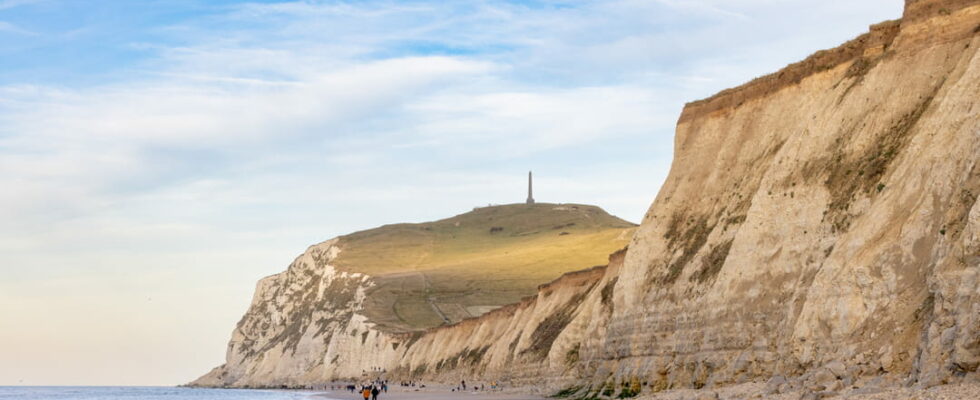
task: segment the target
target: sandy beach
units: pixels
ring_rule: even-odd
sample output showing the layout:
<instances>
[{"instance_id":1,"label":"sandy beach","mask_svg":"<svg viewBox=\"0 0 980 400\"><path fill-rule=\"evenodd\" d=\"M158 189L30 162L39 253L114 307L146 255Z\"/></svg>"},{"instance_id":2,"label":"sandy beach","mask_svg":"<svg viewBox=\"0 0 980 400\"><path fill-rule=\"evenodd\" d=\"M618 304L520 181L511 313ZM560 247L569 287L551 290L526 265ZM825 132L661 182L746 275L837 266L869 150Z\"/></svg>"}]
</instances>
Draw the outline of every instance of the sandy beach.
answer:
<instances>
[{"instance_id":1,"label":"sandy beach","mask_svg":"<svg viewBox=\"0 0 980 400\"><path fill-rule=\"evenodd\" d=\"M832 397L838 399L862 400L980 400L980 382L966 382L923 389L900 387L891 387L881 388L869 387L859 390L846 390L832 394L828 393L808 397L807 393L798 390L788 393L778 394L766 393L765 384L756 382L729 386L721 388L696 390L690 389L671 390L654 394L642 394L635 399L642 400L683 400L706 399L731 400L761 399L770 400L791 400ZM416 400L427 399L438 400L461 399L488 400L539 400L548 398L507 391L486 392L452 392L449 387L429 387L418 390L399 387L379 396L380 400ZM325 391L316 395L317 398L337 400L363 400L359 394L342 391Z\"/></svg>"},{"instance_id":2,"label":"sandy beach","mask_svg":"<svg viewBox=\"0 0 980 400\"><path fill-rule=\"evenodd\" d=\"M501 391L469 391L453 392L449 386L429 386L423 389L399 387L389 388L389 392L380 394L378 400L415 400L428 399L437 400L446 399L503 400L536 400L547 399L545 397ZM353 393L342 390L335 390L331 391L324 391L316 396L318 398L338 400L360 400L364 398L358 393Z\"/></svg>"}]
</instances>

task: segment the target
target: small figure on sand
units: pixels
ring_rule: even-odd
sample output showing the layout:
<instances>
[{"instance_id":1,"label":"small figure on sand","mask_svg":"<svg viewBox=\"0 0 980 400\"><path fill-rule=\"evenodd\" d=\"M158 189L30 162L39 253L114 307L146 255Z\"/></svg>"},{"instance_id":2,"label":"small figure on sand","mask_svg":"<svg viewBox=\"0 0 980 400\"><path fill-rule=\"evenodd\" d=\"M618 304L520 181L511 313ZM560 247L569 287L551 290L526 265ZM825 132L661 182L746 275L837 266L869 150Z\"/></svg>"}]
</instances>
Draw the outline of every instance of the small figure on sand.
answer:
<instances>
[{"instance_id":1,"label":"small figure on sand","mask_svg":"<svg viewBox=\"0 0 980 400\"><path fill-rule=\"evenodd\" d=\"M364 386L362 391L362 395L364 400L369 400L371 396L372 391L371 390L368 386Z\"/></svg>"}]
</instances>

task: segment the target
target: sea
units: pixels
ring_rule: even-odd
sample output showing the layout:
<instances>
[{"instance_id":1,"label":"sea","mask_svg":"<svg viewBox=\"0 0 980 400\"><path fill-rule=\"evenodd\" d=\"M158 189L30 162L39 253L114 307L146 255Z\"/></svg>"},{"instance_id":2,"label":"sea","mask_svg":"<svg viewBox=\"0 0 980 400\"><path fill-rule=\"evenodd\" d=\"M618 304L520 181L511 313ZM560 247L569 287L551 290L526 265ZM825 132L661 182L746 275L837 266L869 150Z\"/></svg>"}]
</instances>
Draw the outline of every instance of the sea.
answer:
<instances>
[{"instance_id":1,"label":"sea","mask_svg":"<svg viewBox=\"0 0 980 400\"><path fill-rule=\"evenodd\" d=\"M14 387L0 387L0 400L153 400L330 400L316 392L308 391L221 389L188 388L176 387L70 387L66 386L42 387L12 386Z\"/></svg>"}]
</instances>

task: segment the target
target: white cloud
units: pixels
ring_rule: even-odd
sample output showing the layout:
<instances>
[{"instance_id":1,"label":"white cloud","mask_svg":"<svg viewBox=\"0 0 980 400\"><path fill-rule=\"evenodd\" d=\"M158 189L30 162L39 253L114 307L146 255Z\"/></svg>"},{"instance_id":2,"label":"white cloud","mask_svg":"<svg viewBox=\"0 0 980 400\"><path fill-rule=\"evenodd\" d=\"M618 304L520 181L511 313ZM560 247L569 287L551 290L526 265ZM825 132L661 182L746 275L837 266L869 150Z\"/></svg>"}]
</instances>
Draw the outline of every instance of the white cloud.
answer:
<instances>
[{"instance_id":1,"label":"white cloud","mask_svg":"<svg viewBox=\"0 0 980 400\"><path fill-rule=\"evenodd\" d=\"M671 109L669 101L648 89L626 86L607 86L555 90L515 91L437 95L409 105L414 113L425 118L412 132L413 136L430 144L441 144L466 152L494 150L512 156L523 156L546 150L624 136L631 137L651 136L656 126L669 125L676 110ZM481 143L480 147L472 148L471 143Z\"/></svg>"},{"instance_id":2,"label":"white cloud","mask_svg":"<svg viewBox=\"0 0 980 400\"><path fill-rule=\"evenodd\" d=\"M493 64L443 57L411 57L354 65L335 71L325 71L306 80L282 83L186 79L111 86L79 91L47 90L31 87L12 87L3 91L4 103L9 105L0 141L0 183L15 190L4 191L0 197L1 213L11 221L30 214L27 210L42 212L65 198L75 199L56 208L88 208L87 203L101 203L97 198L114 195L113 185L130 184L144 176L151 179L154 171L164 168L145 156L147 149L164 148L176 150L252 148L246 151L258 151L313 134L329 139L335 129L392 109L420 94L434 90L447 83L491 70ZM203 171L192 171L194 175L208 175ZM119 200L105 199L109 204Z\"/></svg>"},{"instance_id":3,"label":"white cloud","mask_svg":"<svg viewBox=\"0 0 980 400\"><path fill-rule=\"evenodd\" d=\"M276 129L274 125L299 125L312 120L322 124L338 124L396 103L438 84L487 71L491 64L444 57L413 57L378 61L350 66L334 71L324 71L300 81L268 81L218 77L210 78L191 75L189 78L102 87L79 92L43 94L32 99L11 99L23 103L15 125L4 130L30 133L28 137L70 143L124 140L141 144L214 146L236 141L252 141L296 133L286 129ZM235 63L238 58L228 57L223 62Z\"/></svg>"}]
</instances>

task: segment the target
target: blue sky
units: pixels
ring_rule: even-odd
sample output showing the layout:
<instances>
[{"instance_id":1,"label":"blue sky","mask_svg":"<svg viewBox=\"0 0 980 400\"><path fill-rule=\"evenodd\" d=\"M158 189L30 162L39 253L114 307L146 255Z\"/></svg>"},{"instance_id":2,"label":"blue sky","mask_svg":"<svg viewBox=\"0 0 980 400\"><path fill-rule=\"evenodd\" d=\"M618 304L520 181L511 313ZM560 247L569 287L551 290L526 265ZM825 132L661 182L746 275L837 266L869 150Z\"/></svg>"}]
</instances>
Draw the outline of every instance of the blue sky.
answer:
<instances>
[{"instance_id":1,"label":"blue sky","mask_svg":"<svg viewBox=\"0 0 980 400\"><path fill-rule=\"evenodd\" d=\"M309 244L385 223L426 221L465 212L475 206L523 201L526 170L535 170L538 201L591 203L631 221L639 221L669 170L674 124L684 103L746 81L863 33L869 24L901 16L901 0L840 1L768 0L480 1L138 1L0 0L0 221L0 314L6 319L0 337L0 384L173 384L185 382L221 363L230 331L248 303L257 278L280 271Z\"/></svg>"}]
</instances>

